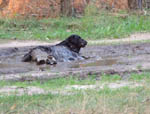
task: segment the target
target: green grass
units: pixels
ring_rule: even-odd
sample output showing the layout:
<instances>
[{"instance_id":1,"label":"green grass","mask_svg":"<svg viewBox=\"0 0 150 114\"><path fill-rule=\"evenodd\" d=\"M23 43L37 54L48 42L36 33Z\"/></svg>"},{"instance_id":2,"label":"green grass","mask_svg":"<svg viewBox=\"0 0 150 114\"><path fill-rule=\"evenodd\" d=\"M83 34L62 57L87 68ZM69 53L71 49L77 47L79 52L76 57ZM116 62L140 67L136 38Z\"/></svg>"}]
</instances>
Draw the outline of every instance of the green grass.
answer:
<instances>
[{"instance_id":1,"label":"green grass","mask_svg":"<svg viewBox=\"0 0 150 114\"><path fill-rule=\"evenodd\" d=\"M107 12L103 12L101 13L93 14L93 15L86 13L83 17L79 18L66 17L62 17L54 19L51 18L38 20L36 19L23 19L25 20L19 19L0 19L0 38L3 39L14 39L12 38L22 39L29 40L27 39L44 40L62 40L72 34L77 34L82 36L82 38L96 40L94 39L114 38L119 38L124 37L136 32L149 32L150 30L150 21L149 23L150 17L148 16L142 16L132 15L125 17L127 18L122 18L118 16L113 16L107 13Z\"/></svg>"},{"instance_id":2,"label":"green grass","mask_svg":"<svg viewBox=\"0 0 150 114\"><path fill-rule=\"evenodd\" d=\"M142 86L131 88L128 86L123 87L116 89L111 89L106 86L102 89L97 89L77 90L73 89L68 91L75 93L71 95L55 94L51 94L51 93L44 95L37 95L27 96L29 95L17 96L13 95L9 96L0 96L0 113L19 113L26 114L30 113L35 114L39 113L44 114L65 114L69 113L88 114L101 114L99 113L116 114L128 113L137 114L137 113L148 114L150 111L150 104L149 99L150 87L148 86L150 81L150 74L149 72L146 72L142 73L132 73L128 79L128 80L125 81L135 82L137 83L144 82ZM1 81L0 85L1 87L6 86L16 86L21 87L34 86L39 87L44 89L61 90L65 92L64 87L72 85L86 85L110 83L121 82L123 81L120 77L119 75L103 75L100 80L96 80L94 76L89 76L89 77L85 79L81 79L73 77L62 78L49 80L45 81L17 82L7 82Z\"/></svg>"},{"instance_id":3,"label":"green grass","mask_svg":"<svg viewBox=\"0 0 150 114\"><path fill-rule=\"evenodd\" d=\"M148 81L150 81L149 78L150 80L150 73L148 72L144 73L142 73L138 74L132 73L130 77L130 80L139 81L143 80Z\"/></svg>"},{"instance_id":4,"label":"green grass","mask_svg":"<svg viewBox=\"0 0 150 114\"><path fill-rule=\"evenodd\" d=\"M84 114L88 114L95 113L93 114L106 113L112 113L110 114L120 113L120 114L125 111L129 111L127 112L129 113L133 111L134 114L139 113L143 113L144 111L148 111L149 109L148 110L150 103L148 102L142 102L145 100L150 97L149 96L149 89L143 88L131 89L127 88L123 88L121 89L112 91L112 90L107 89L100 91L93 91L79 92L78 94L70 96L52 95L51 94L47 95L42 95L26 96L26 95L18 97L14 96L0 98L0 112L3 113L20 113L25 114L30 113L35 114L39 112L39 113L46 114L51 114L51 113L55 114L60 113L58 114L75 113ZM130 109L134 109L135 110L130 110Z\"/></svg>"},{"instance_id":5,"label":"green grass","mask_svg":"<svg viewBox=\"0 0 150 114\"><path fill-rule=\"evenodd\" d=\"M18 82L10 81L0 81L0 87L7 86L13 86L11 85L21 87L35 86L40 87L45 89L46 88L52 89L63 88L64 86L71 85L77 85L75 84L80 85L94 84L96 83L96 79L92 78L95 77L94 75L92 76L93 75L89 76L89 78L85 79L81 79L73 77L70 76L70 77L65 78L61 78L49 80L47 81L43 80L39 81L41 80L33 81L30 82L30 81L21 82L17 81Z\"/></svg>"},{"instance_id":6,"label":"green grass","mask_svg":"<svg viewBox=\"0 0 150 114\"><path fill-rule=\"evenodd\" d=\"M70 85L92 85L98 83L103 83L108 82L106 83L120 81L121 79L122 78L118 75L103 75L100 77L99 82L96 78L98 77L95 75L89 75L88 78L84 79L82 79L78 77L74 77L70 76L68 77L49 80L42 80L30 81L32 82L28 81L21 82L19 81L0 81L0 87L8 86L12 86L23 87L34 86L46 89L55 89L53 90L60 88L58 89L63 89L65 86Z\"/></svg>"},{"instance_id":7,"label":"green grass","mask_svg":"<svg viewBox=\"0 0 150 114\"><path fill-rule=\"evenodd\" d=\"M54 89L54 90L59 88L63 89L65 86L70 85L92 85L98 83L100 84L105 83L117 82L122 80L121 76L117 75L118 74L112 75L108 75L104 74L98 78L100 76L93 75L89 75L87 78L83 79L79 78L81 77L76 77L68 76L70 77L59 78L48 80L43 80L27 81L22 82L18 81L0 81L0 87L9 86L14 86L23 87L34 86L46 89ZM131 73L128 78L129 81L139 81L143 80L148 82L149 80L150 82L150 72L145 72L141 73Z\"/></svg>"}]
</instances>

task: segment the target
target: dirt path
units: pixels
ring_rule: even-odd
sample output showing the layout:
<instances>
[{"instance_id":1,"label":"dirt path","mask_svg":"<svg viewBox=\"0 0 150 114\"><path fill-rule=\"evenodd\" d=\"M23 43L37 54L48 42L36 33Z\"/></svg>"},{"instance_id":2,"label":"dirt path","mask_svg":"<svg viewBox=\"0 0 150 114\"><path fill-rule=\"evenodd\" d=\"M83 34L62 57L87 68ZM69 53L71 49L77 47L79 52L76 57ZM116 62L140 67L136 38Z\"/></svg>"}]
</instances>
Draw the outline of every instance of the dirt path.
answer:
<instances>
[{"instance_id":1,"label":"dirt path","mask_svg":"<svg viewBox=\"0 0 150 114\"><path fill-rule=\"evenodd\" d=\"M0 48L5 48L18 47L34 46L41 45L52 45L59 42L59 41L48 42L40 41L35 41L29 40L31 41L26 41L12 40L8 40L4 41L0 40L0 45L1 43Z\"/></svg>"},{"instance_id":2,"label":"dirt path","mask_svg":"<svg viewBox=\"0 0 150 114\"><path fill-rule=\"evenodd\" d=\"M97 74L99 75L103 73L111 74L115 74L116 73L121 75L122 76L127 76L123 74L134 72L140 72L146 70L150 71L150 43L141 43L133 44L130 42L125 43L127 44L107 45L95 45L88 46L80 51L82 55L91 57L90 59L82 61L77 61L69 63L59 63L55 66L43 65L37 66L36 64L32 63L27 63L21 62L21 59L24 54L28 52L30 48L32 48L37 45L46 45L49 43L35 43L29 42L31 43L25 43L18 45L9 45L2 44L0 50L0 80L27 80L44 79L48 79L66 76L71 75L77 75L83 77L89 76L87 75L90 74ZM139 37L142 36L140 39L144 39L148 40L150 35L150 34L146 33L147 34L140 34ZM131 38L126 39L125 42L132 38L134 36L131 36ZM119 41L120 42L119 40L114 40L115 42ZM108 43L111 41L107 39Z\"/></svg>"},{"instance_id":3,"label":"dirt path","mask_svg":"<svg viewBox=\"0 0 150 114\"><path fill-rule=\"evenodd\" d=\"M92 41L88 41L92 44L103 44L107 43L105 44L114 43L128 43L141 41L145 41L150 40L150 33L138 33L134 34L128 37L119 39L105 40L100 40Z\"/></svg>"},{"instance_id":4,"label":"dirt path","mask_svg":"<svg viewBox=\"0 0 150 114\"><path fill-rule=\"evenodd\" d=\"M134 34L129 37L119 39L115 39L101 40L90 40L88 41L90 45L91 44L102 44L117 43L129 43L139 41L150 40L150 33L138 33ZM49 42L39 41L32 41L34 40L27 41L11 40L0 40L0 48L4 48L15 47L21 47L30 46L45 45L53 45L59 43L57 42L61 42L57 40Z\"/></svg>"}]
</instances>

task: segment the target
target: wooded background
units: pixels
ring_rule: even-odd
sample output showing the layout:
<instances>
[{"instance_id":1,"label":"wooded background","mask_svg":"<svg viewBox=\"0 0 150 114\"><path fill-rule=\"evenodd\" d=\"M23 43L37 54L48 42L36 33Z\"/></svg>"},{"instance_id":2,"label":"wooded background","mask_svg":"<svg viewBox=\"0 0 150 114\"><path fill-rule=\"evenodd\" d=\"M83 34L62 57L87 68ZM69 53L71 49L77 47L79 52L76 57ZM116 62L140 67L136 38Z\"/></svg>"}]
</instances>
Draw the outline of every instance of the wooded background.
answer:
<instances>
[{"instance_id":1,"label":"wooded background","mask_svg":"<svg viewBox=\"0 0 150 114\"><path fill-rule=\"evenodd\" d=\"M99 10L102 9L114 9L112 8L126 10L132 9L136 9L149 8L150 6L150 0L0 0L0 15L3 17L12 17L19 16L28 17L32 16L37 17L56 17L64 15L67 16L73 16L76 14L82 14L87 6L91 5Z\"/></svg>"}]
</instances>

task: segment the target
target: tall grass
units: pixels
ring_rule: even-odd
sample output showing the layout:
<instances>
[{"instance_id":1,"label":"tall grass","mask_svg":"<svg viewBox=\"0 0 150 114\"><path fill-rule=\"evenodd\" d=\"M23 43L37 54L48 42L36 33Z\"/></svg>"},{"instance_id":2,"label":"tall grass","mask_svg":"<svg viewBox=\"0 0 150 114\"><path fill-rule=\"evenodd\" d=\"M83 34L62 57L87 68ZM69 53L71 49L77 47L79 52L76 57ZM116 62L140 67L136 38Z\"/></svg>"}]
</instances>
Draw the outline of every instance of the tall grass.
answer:
<instances>
[{"instance_id":1,"label":"tall grass","mask_svg":"<svg viewBox=\"0 0 150 114\"><path fill-rule=\"evenodd\" d=\"M70 35L73 34L78 34L84 37L82 38L96 40L94 39L115 38L119 38L124 37L136 32L149 32L150 30L150 17L141 15L141 16L133 14L130 14L124 18L120 16L115 16L106 11L104 12L96 12L96 9L91 9L93 8L89 7L90 10L87 9L85 14L80 18L66 17L61 17L54 19L50 18L38 20L33 18L27 19L0 19L0 38L10 39L15 38L19 39L23 39L48 40L60 40L64 39Z\"/></svg>"},{"instance_id":2,"label":"tall grass","mask_svg":"<svg viewBox=\"0 0 150 114\"><path fill-rule=\"evenodd\" d=\"M43 95L44 94L38 95L34 95L30 96L26 95L20 96L13 96L15 95L6 96L0 94L0 113L3 114L12 113L31 114L29 113L36 114L38 113L43 114L131 114L138 114L136 113L143 114L149 114L150 112L150 103L149 99L150 99L149 95L150 89L149 85L150 79L150 74L149 72L145 72L140 74L136 73L132 73L130 78L129 76L129 80L134 82L135 83L139 84L142 82L143 86L138 86L134 88L133 88L129 86L121 87L117 89L111 89L107 87L107 86L102 89L98 88L94 89L80 90L71 89L66 92L71 92L74 94L65 94L65 95L60 93L56 94L51 94L51 93ZM43 88L50 88L54 90L58 90L65 91L65 88L62 89L62 86L69 86L79 84L77 85L100 84L111 82L114 83L116 82L121 83L123 80L120 79L120 76L116 75L110 75L106 76L106 75L102 76L101 80L96 80L92 75L88 77L90 78L79 80L81 79L71 77L65 78L56 79L45 81L23 82L0 82L1 86L16 86L20 87L35 86Z\"/></svg>"},{"instance_id":3,"label":"tall grass","mask_svg":"<svg viewBox=\"0 0 150 114\"><path fill-rule=\"evenodd\" d=\"M126 87L121 89L113 90L107 89L96 91L91 90L87 91L81 91L74 95L69 96L55 95L50 95L52 94L46 95L40 95L26 96L28 95L20 96L10 96L0 97L0 113L13 113L30 114L28 113L37 114L37 113L44 114L72 114L70 113L84 114L125 114L129 113L136 114L138 113L147 114L150 112L150 106L149 108L150 102L148 101L149 97L149 93L150 89L141 87L143 88L130 89Z\"/></svg>"}]
</instances>

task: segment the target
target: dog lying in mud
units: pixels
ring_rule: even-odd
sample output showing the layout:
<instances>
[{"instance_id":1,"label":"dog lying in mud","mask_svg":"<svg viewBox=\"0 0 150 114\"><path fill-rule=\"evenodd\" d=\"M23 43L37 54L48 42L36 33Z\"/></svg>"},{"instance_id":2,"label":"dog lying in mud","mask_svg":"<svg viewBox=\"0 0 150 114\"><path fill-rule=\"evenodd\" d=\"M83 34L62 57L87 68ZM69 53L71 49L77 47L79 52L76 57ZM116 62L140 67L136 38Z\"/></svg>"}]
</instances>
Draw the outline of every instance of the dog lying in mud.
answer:
<instances>
[{"instance_id":1,"label":"dog lying in mud","mask_svg":"<svg viewBox=\"0 0 150 114\"><path fill-rule=\"evenodd\" d=\"M72 35L70 36L65 40L61 42L60 43L53 46L39 46L32 49L26 54L23 56L22 61L24 62L28 62L35 61L38 65L43 64L51 64L49 65L57 64L57 62L67 62L75 60L82 60L86 58L86 57L80 55L79 53L81 48L85 47L87 45L87 41L86 41L79 36L77 35Z\"/></svg>"}]
</instances>

